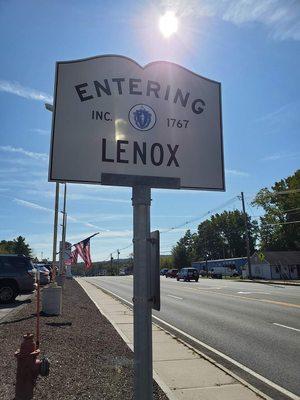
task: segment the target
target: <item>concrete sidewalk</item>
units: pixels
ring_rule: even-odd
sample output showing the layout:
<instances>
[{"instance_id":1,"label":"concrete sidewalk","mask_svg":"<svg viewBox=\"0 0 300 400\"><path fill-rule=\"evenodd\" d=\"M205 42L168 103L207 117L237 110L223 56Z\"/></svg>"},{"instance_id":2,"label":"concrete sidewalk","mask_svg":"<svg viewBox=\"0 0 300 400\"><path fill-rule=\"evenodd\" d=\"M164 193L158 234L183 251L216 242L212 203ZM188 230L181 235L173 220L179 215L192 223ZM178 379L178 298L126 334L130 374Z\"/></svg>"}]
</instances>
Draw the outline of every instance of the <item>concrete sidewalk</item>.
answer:
<instances>
[{"instance_id":1,"label":"concrete sidewalk","mask_svg":"<svg viewBox=\"0 0 300 400\"><path fill-rule=\"evenodd\" d=\"M184 344L168 333L153 323L153 376L162 389L171 400L258 400L263 398L270 399L266 396L262 397L251 390L236 379L204 358L193 349ZM117 300L103 292L102 290L91 283L87 282L84 278L78 278L77 281L83 288L102 314L108 319L129 347L133 350L133 314L131 309Z\"/></svg>"}]
</instances>

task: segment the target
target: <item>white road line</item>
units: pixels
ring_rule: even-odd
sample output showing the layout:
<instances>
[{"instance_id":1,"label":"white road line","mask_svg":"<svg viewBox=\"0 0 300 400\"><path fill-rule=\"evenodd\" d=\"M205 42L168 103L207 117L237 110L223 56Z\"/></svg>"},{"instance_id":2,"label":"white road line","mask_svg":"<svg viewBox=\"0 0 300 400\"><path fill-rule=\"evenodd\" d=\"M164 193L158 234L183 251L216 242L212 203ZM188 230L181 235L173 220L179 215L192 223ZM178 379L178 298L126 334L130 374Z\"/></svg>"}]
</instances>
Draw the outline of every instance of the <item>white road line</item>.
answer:
<instances>
[{"instance_id":1,"label":"white road line","mask_svg":"<svg viewBox=\"0 0 300 400\"><path fill-rule=\"evenodd\" d=\"M263 294L270 295L270 293L266 292L249 291L239 291L236 293L241 294Z\"/></svg>"},{"instance_id":2,"label":"white road line","mask_svg":"<svg viewBox=\"0 0 300 400\"><path fill-rule=\"evenodd\" d=\"M166 296L171 297L179 300L183 300L183 298L172 295L167 294L169 295Z\"/></svg>"},{"instance_id":3,"label":"white road line","mask_svg":"<svg viewBox=\"0 0 300 400\"><path fill-rule=\"evenodd\" d=\"M228 361L237 366L246 372L265 383L280 392L294 400L299 400L299 396L278 385L247 367L235 360L221 352L202 342L196 338L181 330L161 319L153 315L152 318L160 322L169 327L173 330L177 332L195 342ZM114 296L118 298L123 302L133 306L132 303L104 287L102 288L110 293ZM102 287L98 283L97 285L101 289Z\"/></svg>"},{"instance_id":4,"label":"white road line","mask_svg":"<svg viewBox=\"0 0 300 400\"><path fill-rule=\"evenodd\" d=\"M274 325L286 328L292 330L300 332L300 329L295 328L291 327L276 323L273 323Z\"/></svg>"}]
</instances>

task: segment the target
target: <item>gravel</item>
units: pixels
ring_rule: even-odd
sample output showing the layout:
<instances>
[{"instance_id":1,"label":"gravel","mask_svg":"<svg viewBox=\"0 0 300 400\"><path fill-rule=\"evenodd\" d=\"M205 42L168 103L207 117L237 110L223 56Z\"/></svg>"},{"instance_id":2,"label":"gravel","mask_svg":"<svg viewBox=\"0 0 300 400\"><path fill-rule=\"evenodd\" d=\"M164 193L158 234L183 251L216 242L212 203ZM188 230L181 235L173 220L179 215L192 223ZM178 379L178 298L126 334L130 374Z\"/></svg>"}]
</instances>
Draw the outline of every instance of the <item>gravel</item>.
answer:
<instances>
[{"instance_id":1,"label":"gravel","mask_svg":"<svg viewBox=\"0 0 300 400\"><path fill-rule=\"evenodd\" d=\"M36 384L34 399L69 400L74 399L128 400L133 399L133 353L123 341L109 322L98 310L75 280L66 280L63 292L63 311L61 316L51 317L41 316L41 334L40 345L41 355L50 358L50 373L48 377L39 377ZM0 353L0 400L12 400L14 396L16 371L16 360L13 354L20 346L23 335L28 332L35 333L35 299L10 318L0 322L0 340L1 344ZM166 396L154 381L153 383L153 399L158 400L167 400Z\"/></svg>"}]
</instances>

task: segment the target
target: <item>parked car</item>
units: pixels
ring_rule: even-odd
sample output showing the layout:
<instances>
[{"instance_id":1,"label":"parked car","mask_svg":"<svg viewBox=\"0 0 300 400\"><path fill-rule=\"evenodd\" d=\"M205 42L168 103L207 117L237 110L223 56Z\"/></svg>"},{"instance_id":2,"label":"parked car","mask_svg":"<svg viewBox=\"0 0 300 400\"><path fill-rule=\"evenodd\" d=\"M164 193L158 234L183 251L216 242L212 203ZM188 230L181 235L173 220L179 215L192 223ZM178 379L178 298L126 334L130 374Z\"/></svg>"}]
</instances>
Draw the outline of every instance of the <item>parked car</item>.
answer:
<instances>
[{"instance_id":1,"label":"parked car","mask_svg":"<svg viewBox=\"0 0 300 400\"><path fill-rule=\"evenodd\" d=\"M36 271L32 263L29 258L23 255L5 254L0 254L0 303L10 303L14 301L16 297L20 294L30 293L34 291L36 287Z\"/></svg>"},{"instance_id":2,"label":"parked car","mask_svg":"<svg viewBox=\"0 0 300 400\"><path fill-rule=\"evenodd\" d=\"M50 276L50 282L52 278L52 264L43 264L44 267L48 269ZM58 272L58 267L56 267L56 275Z\"/></svg>"},{"instance_id":3,"label":"parked car","mask_svg":"<svg viewBox=\"0 0 300 400\"><path fill-rule=\"evenodd\" d=\"M164 268L160 270L160 275L165 276L168 271L168 268Z\"/></svg>"},{"instance_id":4,"label":"parked car","mask_svg":"<svg viewBox=\"0 0 300 400\"><path fill-rule=\"evenodd\" d=\"M177 277L178 269L169 269L166 273L165 275L167 279L169 277L171 278L175 278Z\"/></svg>"},{"instance_id":5,"label":"parked car","mask_svg":"<svg viewBox=\"0 0 300 400\"><path fill-rule=\"evenodd\" d=\"M195 268L183 268L178 272L177 277L177 281L181 280L188 281L195 280L197 283L199 279L199 273L197 269Z\"/></svg>"},{"instance_id":6,"label":"parked car","mask_svg":"<svg viewBox=\"0 0 300 400\"><path fill-rule=\"evenodd\" d=\"M222 279L223 276L228 277L235 277L239 276L239 272L234 268L235 269L228 267L224 266L222 267L215 267L210 270L208 274L211 278L216 279Z\"/></svg>"},{"instance_id":7,"label":"parked car","mask_svg":"<svg viewBox=\"0 0 300 400\"><path fill-rule=\"evenodd\" d=\"M50 283L50 272L48 268L47 268L42 264L34 264L34 266L39 274L40 284L41 285L45 285Z\"/></svg>"},{"instance_id":8,"label":"parked car","mask_svg":"<svg viewBox=\"0 0 300 400\"><path fill-rule=\"evenodd\" d=\"M208 272L208 277L212 278L213 279L222 279L223 276L222 271L218 270L216 270L212 269L212 270Z\"/></svg>"}]
</instances>

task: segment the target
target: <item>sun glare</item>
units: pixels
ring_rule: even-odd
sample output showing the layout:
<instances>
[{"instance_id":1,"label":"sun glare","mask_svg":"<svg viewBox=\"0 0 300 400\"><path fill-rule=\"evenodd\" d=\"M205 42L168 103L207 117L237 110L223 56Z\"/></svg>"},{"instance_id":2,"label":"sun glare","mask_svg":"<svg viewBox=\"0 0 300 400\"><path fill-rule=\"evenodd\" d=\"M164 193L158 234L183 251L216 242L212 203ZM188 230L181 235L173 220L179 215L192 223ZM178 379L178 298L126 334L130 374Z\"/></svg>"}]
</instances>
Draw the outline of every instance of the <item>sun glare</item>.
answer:
<instances>
[{"instance_id":1,"label":"sun glare","mask_svg":"<svg viewBox=\"0 0 300 400\"><path fill-rule=\"evenodd\" d=\"M159 24L159 28L164 37L168 38L169 37L173 34L177 32L178 28L178 20L174 12L170 11L167 11L164 15L160 17Z\"/></svg>"}]
</instances>

